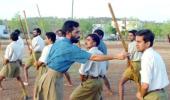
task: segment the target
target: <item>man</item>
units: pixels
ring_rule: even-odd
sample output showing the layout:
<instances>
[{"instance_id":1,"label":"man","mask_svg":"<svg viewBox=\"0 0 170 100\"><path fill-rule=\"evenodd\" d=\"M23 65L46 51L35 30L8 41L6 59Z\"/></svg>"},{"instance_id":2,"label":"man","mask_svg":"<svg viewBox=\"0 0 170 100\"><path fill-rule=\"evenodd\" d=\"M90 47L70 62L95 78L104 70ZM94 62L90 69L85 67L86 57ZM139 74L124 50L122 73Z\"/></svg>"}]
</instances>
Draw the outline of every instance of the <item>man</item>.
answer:
<instances>
[{"instance_id":1,"label":"man","mask_svg":"<svg viewBox=\"0 0 170 100\"><path fill-rule=\"evenodd\" d=\"M52 46L55 42L56 38L56 36L54 32L47 32L45 37L45 41L47 45L45 46L39 59L36 63L35 61L35 65L37 69L37 73L36 78L34 89L34 95L33 96L35 100L36 89L38 85L38 83L42 75L47 72L46 63L47 65L47 58L49 53Z\"/></svg>"},{"instance_id":2,"label":"man","mask_svg":"<svg viewBox=\"0 0 170 100\"><path fill-rule=\"evenodd\" d=\"M34 64L34 59L31 53L33 53L34 51L36 60L38 60L45 45L44 41L40 35L41 35L41 30L39 28L35 28L34 30L33 28L33 37L32 42L30 48L30 53L31 55L28 59L24 67L24 72L25 80L24 85L28 85L28 70L30 67L31 66Z\"/></svg>"},{"instance_id":3,"label":"man","mask_svg":"<svg viewBox=\"0 0 170 100\"><path fill-rule=\"evenodd\" d=\"M55 42L56 38L56 36L54 32L47 32L45 38L45 43L48 45L44 47L40 57L37 63L35 63L36 66L38 71L36 77L36 83L37 83L41 76L46 72L47 68L46 69L47 59L48 55L50 50L52 46Z\"/></svg>"},{"instance_id":4,"label":"man","mask_svg":"<svg viewBox=\"0 0 170 100\"><path fill-rule=\"evenodd\" d=\"M21 31L19 29L15 29L17 30L14 30L14 32L18 33L18 38L17 43L19 43L19 44L23 50L24 48L24 42L20 35Z\"/></svg>"},{"instance_id":5,"label":"man","mask_svg":"<svg viewBox=\"0 0 170 100\"><path fill-rule=\"evenodd\" d=\"M107 47L105 43L104 43L102 39L103 39L104 33L101 29L96 29L93 33L98 35L100 39L100 44L98 45L98 49L105 55L107 55ZM109 81L107 77L106 76L105 74L103 77L104 83L106 87L109 92L109 94L111 94L112 96L113 92L112 89L111 89ZM105 67L108 71L109 62L107 62L107 67Z\"/></svg>"},{"instance_id":6,"label":"man","mask_svg":"<svg viewBox=\"0 0 170 100\"><path fill-rule=\"evenodd\" d=\"M63 39L64 38L62 29L60 29L56 31L56 40L58 41Z\"/></svg>"},{"instance_id":7,"label":"man","mask_svg":"<svg viewBox=\"0 0 170 100\"><path fill-rule=\"evenodd\" d=\"M89 60L100 61L116 59L121 59L125 58L127 54L124 54L122 53L115 56L94 55L92 55L85 51L74 45L72 44L78 42L80 37L79 35L80 30L79 29L79 23L75 21L69 20L65 22L62 28L62 29L64 33L64 39L58 42L55 42L49 53L47 61L48 70L47 73L42 76L39 82L39 85L37 91L38 91L36 95L36 100L47 100L48 97L48 100L63 100L63 73L67 72L70 67L74 62L85 63Z\"/></svg>"},{"instance_id":8,"label":"man","mask_svg":"<svg viewBox=\"0 0 170 100\"><path fill-rule=\"evenodd\" d=\"M85 63L86 64L81 64L79 71L81 77L81 81L82 81L80 85L72 92L71 97L70 95L71 100L100 100L101 96L102 88L102 82L101 77L103 77L106 73L106 68L107 64L106 62L102 62L90 61L90 60ZM95 34L89 34L86 38L85 42L85 46L88 50L89 53L94 54L98 54L103 55L103 53L99 50L98 50L97 46L98 46L100 42L100 38Z\"/></svg>"},{"instance_id":9,"label":"man","mask_svg":"<svg viewBox=\"0 0 170 100\"><path fill-rule=\"evenodd\" d=\"M128 52L130 55L130 59L132 66L128 65L128 66L124 72L119 82L119 100L124 100L124 85L128 80L132 80L138 85L139 85L140 77L140 72L139 74L140 68L140 62L142 54L142 53L137 51L135 38L136 36L136 32L138 31L134 30L130 30L132 31L128 31L128 37L130 41L130 43L128 45Z\"/></svg>"},{"instance_id":10,"label":"man","mask_svg":"<svg viewBox=\"0 0 170 100\"><path fill-rule=\"evenodd\" d=\"M1 83L2 80L6 77L12 78L16 78L17 80L20 84L22 88L25 99L27 99L27 96L26 89L21 79L20 74L20 64L19 64L22 59L23 54L21 46L17 43L18 37L18 33L16 32L12 32L14 33L10 34L10 39L12 40L11 42L7 47L5 51L4 61L4 65L3 63L4 67L1 69L0 74L0 90L3 90ZM21 52L18 52L19 51Z\"/></svg>"},{"instance_id":11,"label":"man","mask_svg":"<svg viewBox=\"0 0 170 100\"><path fill-rule=\"evenodd\" d=\"M170 35L169 34L167 35L168 39L168 40L170 44Z\"/></svg>"},{"instance_id":12,"label":"man","mask_svg":"<svg viewBox=\"0 0 170 100\"><path fill-rule=\"evenodd\" d=\"M141 91L136 94L138 95L136 95L139 100L169 100L168 97L168 96L165 90L165 87L168 86L169 82L165 64L162 58L159 53L158 53L152 48L154 40L154 35L150 30L146 29L142 30L141 30L136 33L137 50L144 53L143 54L141 60L141 72L140 70L141 78Z\"/></svg>"},{"instance_id":13,"label":"man","mask_svg":"<svg viewBox=\"0 0 170 100\"><path fill-rule=\"evenodd\" d=\"M60 40L64 39L63 33L64 32L60 29L56 31L56 42L60 41ZM64 74L65 78L68 82L68 86L73 86L70 76L68 72L65 72ZM67 85L66 83L65 85Z\"/></svg>"}]
</instances>

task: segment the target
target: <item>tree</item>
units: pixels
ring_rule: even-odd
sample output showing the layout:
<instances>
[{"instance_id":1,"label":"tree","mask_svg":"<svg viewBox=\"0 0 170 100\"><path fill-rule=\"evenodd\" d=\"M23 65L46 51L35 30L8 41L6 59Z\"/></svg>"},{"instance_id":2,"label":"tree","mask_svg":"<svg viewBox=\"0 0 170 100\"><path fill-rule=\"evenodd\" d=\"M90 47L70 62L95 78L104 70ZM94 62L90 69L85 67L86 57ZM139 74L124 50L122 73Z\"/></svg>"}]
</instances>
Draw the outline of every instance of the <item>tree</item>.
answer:
<instances>
[{"instance_id":1,"label":"tree","mask_svg":"<svg viewBox=\"0 0 170 100\"><path fill-rule=\"evenodd\" d=\"M93 22L91 19L80 19L79 21L80 25L80 29L82 33L82 37L84 40L84 36L86 36L88 34L92 33L92 30L93 26L92 28Z\"/></svg>"}]
</instances>

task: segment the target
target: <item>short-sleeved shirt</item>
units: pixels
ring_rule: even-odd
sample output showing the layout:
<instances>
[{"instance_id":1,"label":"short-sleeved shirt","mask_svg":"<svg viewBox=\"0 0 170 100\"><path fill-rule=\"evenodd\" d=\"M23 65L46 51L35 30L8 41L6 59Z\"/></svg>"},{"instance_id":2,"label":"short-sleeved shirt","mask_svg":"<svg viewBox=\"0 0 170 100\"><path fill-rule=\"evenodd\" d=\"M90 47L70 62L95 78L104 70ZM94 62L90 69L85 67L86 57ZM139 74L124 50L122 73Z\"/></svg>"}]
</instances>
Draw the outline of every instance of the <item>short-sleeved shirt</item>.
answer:
<instances>
[{"instance_id":1,"label":"short-sleeved shirt","mask_svg":"<svg viewBox=\"0 0 170 100\"><path fill-rule=\"evenodd\" d=\"M21 47L17 42L18 41L14 41L10 43L7 47L5 51L5 59L9 59L7 60L12 61L22 60L23 56L23 51Z\"/></svg>"},{"instance_id":2,"label":"short-sleeved shirt","mask_svg":"<svg viewBox=\"0 0 170 100\"><path fill-rule=\"evenodd\" d=\"M106 70L107 62L105 61L98 62L96 61L92 61L88 60L85 64L81 64L81 66L79 70L79 73L82 75L88 75L96 77L100 75L104 76L106 74ZM100 50L99 51L97 47L92 47L88 52L92 54L96 54L103 55L103 54Z\"/></svg>"},{"instance_id":3,"label":"short-sleeved shirt","mask_svg":"<svg viewBox=\"0 0 170 100\"><path fill-rule=\"evenodd\" d=\"M164 88L169 84L168 76L166 71L166 67L164 62L162 58L157 52L152 49L154 48L149 48L145 50L142 56L141 61L141 72L140 70L141 78L141 83L145 83L149 84L149 87L148 92L154 90Z\"/></svg>"},{"instance_id":4,"label":"short-sleeved shirt","mask_svg":"<svg viewBox=\"0 0 170 100\"><path fill-rule=\"evenodd\" d=\"M39 61L40 61L46 64L47 62L47 58L51 49L51 48L53 44L52 44L45 46L43 50L39 59Z\"/></svg>"},{"instance_id":5,"label":"short-sleeved shirt","mask_svg":"<svg viewBox=\"0 0 170 100\"><path fill-rule=\"evenodd\" d=\"M130 53L130 60L133 61L140 61L141 59L142 53L137 51L136 45L136 41L133 41L129 43L128 46L128 53Z\"/></svg>"},{"instance_id":6,"label":"short-sleeved shirt","mask_svg":"<svg viewBox=\"0 0 170 100\"><path fill-rule=\"evenodd\" d=\"M24 48L24 43L23 39L19 36L17 42L21 47L23 50Z\"/></svg>"},{"instance_id":7,"label":"short-sleeved shirt","mask_svg":"<svg viewBox=\"0 0 170 100\"><path fill-rule=\"evenodd\" d=\"M57 34L56 36L56 42L60 41L61 40L65 38L63 37L59 37Z\"/></svg>"},{"instance_id":8,"label":"short-sleeved shirt","mask_svg":"<svg viewBox=\"0 0 170 100\"><path fill-rule=\"evenodd\" d=\"M52 47L48 56L47 62L47 66L52 69L59 72L64 73L67 71L74 62L85 63L90 59L91 55L91 54L87 52L72 44L70 40L66 38L65 38L60 41L54 43Z\"/></svg>"},{"instance_id":9,"label":"short-sleeved shirt","mask_svg":"<svg viewBox=\"0 0 170 100\"><path fill-rule=\"evenodd\" d=\"M105 43L104 44L103 40L100 40L100 42L98 46L98 49L105 55L107 55L107 47Z\"/></svg>"},{"instance_id":10,"label":"short-sleeved shirt","mask_svg":"<svg viewBox=\"0 0 170 100\"><path fill-rule=\"evenodd\" d=\"M33 47L34 52L42 51L45 45L44 40L42 39L40 35L37 36L32 39L32 49Z\"/></svg>"}]
</instances>

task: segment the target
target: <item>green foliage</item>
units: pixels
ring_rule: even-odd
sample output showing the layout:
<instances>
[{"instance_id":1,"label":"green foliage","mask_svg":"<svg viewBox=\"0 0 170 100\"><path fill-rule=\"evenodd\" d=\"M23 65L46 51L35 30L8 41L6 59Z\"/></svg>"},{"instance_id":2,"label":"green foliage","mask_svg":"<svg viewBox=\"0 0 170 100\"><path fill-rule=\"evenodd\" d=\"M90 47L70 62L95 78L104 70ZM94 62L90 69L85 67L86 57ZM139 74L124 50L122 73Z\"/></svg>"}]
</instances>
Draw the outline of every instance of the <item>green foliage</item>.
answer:
<instances>
[{"instance_id":1,"label":"green foliage","mask_svg":"<svg viewBox=\"0 0 170 100\"><path fill-rule=\"evenodd\" d=\"M4 24L3 23L3 20L0 19L0 25Z\"/></svg>"},{"instance_id":2,"label":"green foliage","mask_svg":"<svg viewBox=\"0 0 170 100\"><path fill-rule=\"evenodd\" d=\"M170 34L170 21L168 21L164 23L161 28L162 30L162 34L166 35L169 34Z\"/></svg>"},{"instance_id":3,"label":"green foliage","mask_svg":"<svg viewBox=\"0 0 170 100\"><path fill-rule=\"evenodd\" d=\"M149 22L145 22L143 26L145 28L152 30L156 36L162 37L168 34L169 32L170 34L170 21L166 21L168 22L161 23Z\"/></svg>"},{"instance_id":4,"label":"green foliage","mask_svg":"<svg viewBox=\"0 0 170 100\"><path fill-rule=\"evenodd\" d=\"M145 22L143 27L146 29L149 29L153 31L156 36L162 36L162 32L161 34L162 29L161 28L161 24L159 23L149 22Z\"/></svg>"},{"instance_id":5,"label":"green foliage","mask_svg":"<svg viewBox=\"0 0 170 100\"><path fill-rule=\"evenodd\" d=\"M80 29L82 34L83 39L85 35L86 37L86 35L91 33L92 32L93 24L94 24L92 20L93 19L80 19L79 21L80 25Z\"/></svg>"},{"instance_id":6,"label":"green foliage","mask_svg":"<svg viewBox=\"0 0 170 100\"><path fill-rule=\"evenodd\" d=\"M165 35L170 34L170 21L162 22L164 23L148 22L143 22L141 21L136 18L131 18L126 20L129 21L126 28L129 29L150 29L154 32L156 36L164 37ZM44 34L44 32L50 31L54 31L55 32L56 30L61 29L62 26L65 20L69 20L67 19L52 17L45 17L41 18L37 17L32 17L34 18L27 18L27 21L30 29L30 33L34 28L38 27L41 28L43 33L42 34ZM80 28L82 37L84 37L88 34L92 32L94 23L95 24L101 24L102 26L102 28L105 32L108 37L111 34L115 34L116 32L116 31L111 25L111 18L107 18L103 17L101 18L97 18L75 19L76 20L80 23ZM18 14L19 16L18 12L11 20L8 20L7 25L10 30L11 31L12 31L17 28L21 29L21 27L20 23L18 19ZM23 25L26 31L24 19L22 19ZM0 24L1 24L5 21L1 20L0 19ZM126 35L125 31L124 34L125 35Z\"/></svg>"},{"instance_id":7,"label":"green foliage","mask_svg":"<svg viewBox=\"0 0 170 100\"><path fill-rule=\"evenodd\" d=\"M111 34L116 34L116 29L112 27L114 26L111 26L111 22L109 22L104 25L105 33L106 34L109 36Z\"/></svg>"},{"instance_id":8,"label":"green foliage","mask_svg":"<svg viewBox=\"0 0 170 100\"><path fill-rule=\"evenodd\" d=\"M11 31L12 31L20 27L20 24L18 18L19 14L17 13L11 20L7 22L8 26L10 30Z\"/></svg>"}]
</instances>

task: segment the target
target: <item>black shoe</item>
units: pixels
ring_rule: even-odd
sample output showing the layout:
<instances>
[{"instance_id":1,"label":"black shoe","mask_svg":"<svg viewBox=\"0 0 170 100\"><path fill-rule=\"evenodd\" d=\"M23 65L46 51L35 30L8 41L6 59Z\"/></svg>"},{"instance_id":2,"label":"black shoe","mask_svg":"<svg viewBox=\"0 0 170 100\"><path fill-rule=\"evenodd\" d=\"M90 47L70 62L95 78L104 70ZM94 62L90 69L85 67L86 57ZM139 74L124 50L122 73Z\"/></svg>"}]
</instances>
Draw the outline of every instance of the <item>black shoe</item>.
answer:
<instances>
[{"instance_id":1,"label":"black shoe","mask_svg":"<svg viewBox=\"0 0 170 100\"><path fill-rule=\"evenodd\" d=\"M28 100L30 98L28 96L24 96L23 99L24 100Z\"/></svg>"}]
</instances>

